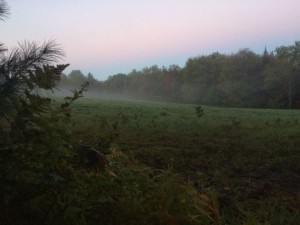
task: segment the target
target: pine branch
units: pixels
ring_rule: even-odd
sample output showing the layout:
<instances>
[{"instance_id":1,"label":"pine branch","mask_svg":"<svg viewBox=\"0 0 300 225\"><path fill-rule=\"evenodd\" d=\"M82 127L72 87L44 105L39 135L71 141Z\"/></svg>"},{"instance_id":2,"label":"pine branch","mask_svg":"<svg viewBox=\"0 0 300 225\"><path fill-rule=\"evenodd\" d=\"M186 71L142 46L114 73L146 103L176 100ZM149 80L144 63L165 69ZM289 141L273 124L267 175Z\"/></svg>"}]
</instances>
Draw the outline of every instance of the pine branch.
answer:
<instances>
[{"instance_id":1,"label":"pine branch","mask_svg":"<svg viewBox=\"0 0 300 225\"><path fill-rule=\"evenodd\" d=\"M4 20L4 18L7 18L9 14L9 8L5 1L1 0L0 3L0 20Z\"/></svg>"},{"instance_id":2,"label":"pine branch","mask_svg":"<svg viewBox=\"0 0 300 225\"><path fill-rule=\"evenodd\" d=\"M8 50L5 48L4 49L4 44L2 43L0 43L0 53L1 55L6 51Z\"/></svg>"},{"instance_id":3,"label":"pine branch","mask_svg":"<svg viewBox=\"0 0 300 225\"><path fill-rule=\"evenodd\" d=\"M56 62L63 58L64 54L60 47L53 41L49 41L39 46L36 42L24 42L23 44L19 44L19 48L13 50L9 53L5 52L5 53L0 54L0 95L5 95L7 96L19 93L22 91L22 86L24 83L24 77L27 77L30 72L41 66L46 64L50 64Z\"/></svg>"}]
</instances>

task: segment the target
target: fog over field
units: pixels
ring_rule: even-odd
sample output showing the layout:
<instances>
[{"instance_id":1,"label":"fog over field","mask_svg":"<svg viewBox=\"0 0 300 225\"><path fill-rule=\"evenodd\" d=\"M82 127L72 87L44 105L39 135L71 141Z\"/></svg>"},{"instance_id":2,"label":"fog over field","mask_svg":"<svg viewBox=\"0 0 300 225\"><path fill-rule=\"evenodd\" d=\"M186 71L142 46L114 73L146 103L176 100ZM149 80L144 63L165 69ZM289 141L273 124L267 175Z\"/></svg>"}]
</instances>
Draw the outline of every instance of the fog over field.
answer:
<instances>
[{"instance_id":1,"label":"fog over field","mask_svg":"<svg viewBox=\"0 0 300 225\"><path fill-rule=\"evenodd\" d=\"M70 87L77 88L85 82L89 83L88 91L86 92L86 96L102 97L107 98L124 98L139 99L170 102L199 104L217 106L236 107L259 108L300 108L300 81L298 61L300 60L300 41L295 41L292 45L276 47L275 51L270 51L265 47L259 55L250 49L245 48L231 54L223 54L216 52L206 55L188 58L183 68L174 64L168 67L160 67L156 65L145 67L140 70L134 69L130 72L126 74L119 73L111 76L105 81L98 81L92 73L84 74L79 70L73 70L68 75L64 74L61 80L58 84L60 88L70 90Z\"/></svg>"}]
</instances>

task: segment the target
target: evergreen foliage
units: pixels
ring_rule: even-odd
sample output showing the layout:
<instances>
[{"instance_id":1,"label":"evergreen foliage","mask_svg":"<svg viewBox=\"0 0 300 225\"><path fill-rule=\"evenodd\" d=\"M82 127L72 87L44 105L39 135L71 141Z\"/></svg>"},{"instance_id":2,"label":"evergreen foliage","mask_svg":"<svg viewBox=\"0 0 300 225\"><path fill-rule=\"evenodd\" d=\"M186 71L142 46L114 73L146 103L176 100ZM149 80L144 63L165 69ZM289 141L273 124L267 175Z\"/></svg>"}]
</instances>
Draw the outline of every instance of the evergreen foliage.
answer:
<instances>
[{"instance_id":1,"label":"evergreen foliage","mask_svg":"<svg viewBox=\"0 0 300 225\"><path fill-rule=\"evenodd\" d=\"M0 3L0 20L4 20L4 18L6 18L8 16L9 12L9 8L5 1L1 0Z\"/></svg>"}]
</instances>

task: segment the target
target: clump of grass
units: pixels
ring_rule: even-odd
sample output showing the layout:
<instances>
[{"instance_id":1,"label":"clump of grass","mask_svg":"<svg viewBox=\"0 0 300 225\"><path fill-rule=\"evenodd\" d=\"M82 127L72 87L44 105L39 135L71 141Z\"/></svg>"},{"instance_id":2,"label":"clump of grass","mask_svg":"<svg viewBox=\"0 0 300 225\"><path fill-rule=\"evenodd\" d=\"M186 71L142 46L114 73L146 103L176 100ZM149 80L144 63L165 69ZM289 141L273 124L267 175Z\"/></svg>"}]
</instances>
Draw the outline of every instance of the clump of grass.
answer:
<instances>
[{"instance_id":1,"label":"clump of grass","mask_svg":"<svg viewBox=\"0 0 300 225\"><path fill-rule=\"evenodd\" d=\"M162 116L168 116L169 114L167 112L163 111L162 112L161 111L159 115Z\"/></svg>"},{"instance_id":2,"label":"clump of grass","mask_svg":"<svg viewBox=\"0 0 300 225\"><path fill-rule=\"evenodd\" d=\"M299 123L298 119L294 119L294 121L293 121L295 125L298 125L298 121Z\"/></svg>"},{"instance_id":3,"label":"clump of grass","mask_svg":"<svg viewBox=\"0 0 300 225\"><path fill-rule=\"evenodd\" d=\"M202 106L199 105L195 107L196 113L198 118L201 118L204 114L204 108L203 110Z\"/></svg>"},{"instance_id":4,"label":"clump of grass","mask_svg":"<svg viewBox=\"0 0 300 225\"><path fill-rule=\"evenodd\" d=\"M234 127L239 127L241 124L241 120L237 118L233 117L232 119L231 117L231 122Z\"/></svg>"}]
</instances>

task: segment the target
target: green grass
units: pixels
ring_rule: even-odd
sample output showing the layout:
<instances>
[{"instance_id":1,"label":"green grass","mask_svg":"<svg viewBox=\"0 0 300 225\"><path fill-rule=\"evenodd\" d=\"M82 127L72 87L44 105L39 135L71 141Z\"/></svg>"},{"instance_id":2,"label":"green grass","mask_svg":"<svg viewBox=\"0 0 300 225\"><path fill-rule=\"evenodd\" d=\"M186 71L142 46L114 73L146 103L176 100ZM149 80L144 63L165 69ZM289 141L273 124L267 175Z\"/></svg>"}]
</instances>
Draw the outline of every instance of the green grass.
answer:
<instances>
[{"instance_id":1,"label":"green grass","mask_svg":"<svg viewBox=\"0 0 300 225\"><path fill-rule=\"evenodd\" d=\"M111 142L118 146L121 150L131 155L143 163L155 168L172 168L183 175L185 180L195 185L199 192L212 193L217 196L220 206L221 213L231 215L234 207L238 208L244 217L244 222L249 218L253 218L262 224L295 224L299 220L300 196L300 110L250 109L224 108L201 106L204 110L204 115L198 119L194 105L118 100L103 100L82 98L73 105L72 129L77 137L93 145L106 146L107 142ZM246 223L251 224L250 220Z\"/></svg>"}]
</instances>

